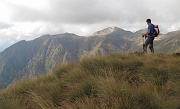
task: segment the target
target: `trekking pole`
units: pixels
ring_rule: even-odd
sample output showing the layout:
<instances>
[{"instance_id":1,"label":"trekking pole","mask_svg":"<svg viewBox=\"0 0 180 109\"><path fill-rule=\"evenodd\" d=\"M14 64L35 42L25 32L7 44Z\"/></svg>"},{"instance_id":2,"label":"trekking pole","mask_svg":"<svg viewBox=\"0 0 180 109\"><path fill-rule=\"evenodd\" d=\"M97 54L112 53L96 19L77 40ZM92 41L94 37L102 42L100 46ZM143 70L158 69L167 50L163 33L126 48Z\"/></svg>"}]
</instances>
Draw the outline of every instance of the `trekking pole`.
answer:
<instances>
[{"instance_id":1,"label":"trekking pole","mask_svg":"<svg viewBox=\"0 0 180 109\"><path fill-rule=\"evenodd\" d=\"M143 45L145 42L144 41L144 37L142 37L143 41Z\"/></svg>"},{"instance_id":2,"label":"trekking pole","mask_svg":"<svg viewBox=\"0 0 180 109\"><path fill-rule=\"evenodd\" d=\"M143 42L143 51L145 51L145 36L142 36Z\"/></svg>"}]
</instances>

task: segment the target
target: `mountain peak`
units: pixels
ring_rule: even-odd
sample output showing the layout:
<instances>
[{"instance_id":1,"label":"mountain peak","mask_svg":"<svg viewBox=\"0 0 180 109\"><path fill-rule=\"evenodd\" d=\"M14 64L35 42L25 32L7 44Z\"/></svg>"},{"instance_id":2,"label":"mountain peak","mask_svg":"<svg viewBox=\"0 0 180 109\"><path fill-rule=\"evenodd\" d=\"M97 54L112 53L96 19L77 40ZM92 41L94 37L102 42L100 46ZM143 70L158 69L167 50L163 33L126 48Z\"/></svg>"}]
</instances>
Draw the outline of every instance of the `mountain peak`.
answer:
<instances>
[{"instance_id":1,"label":"mountain peak","mask_svg":"<svg viewBox=\"0 0 180 109\"><path fill-rule=\"evenodd\" d=\"M99 31L95 32L94 35L99 35L97 36L112 34L110 33L117 32L125 32L125 30L117 27L115 26L113 27L109 27ZM130 31L129 30L129 32L130 32Z\"/></svg>"},{"instance_id":2,"label":"mountain peak","mask_svg":"<svg viewBox=\"0 0 180 109\"><path fill-rule=\"evenodd\" d=\"M94 35L106 35L111 33L115 31L117 27L109 27L107 28L106 28L102 30L95 32Z\"/></svg>"}]
</instances>

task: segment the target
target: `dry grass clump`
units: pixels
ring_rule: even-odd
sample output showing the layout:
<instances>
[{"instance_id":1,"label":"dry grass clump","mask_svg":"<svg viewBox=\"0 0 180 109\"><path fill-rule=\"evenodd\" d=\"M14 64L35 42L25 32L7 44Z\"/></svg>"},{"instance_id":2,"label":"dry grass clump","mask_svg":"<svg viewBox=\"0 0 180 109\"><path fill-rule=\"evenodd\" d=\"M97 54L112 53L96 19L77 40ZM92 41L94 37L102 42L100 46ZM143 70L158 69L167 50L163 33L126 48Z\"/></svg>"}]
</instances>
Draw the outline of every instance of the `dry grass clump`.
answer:
<instances>
[{"instance_id":1,"label":"dry grass clump","mask_svg":"<svg viewBox=\"0 0 180 109\"><path fill-rule=\"evenodd\" d=\"M56 68L52 73L45 75L29 80L18 82L6 89L0 92L0 109L175 109L180 107L180 63L180 57L177 55L161 55L163 54L152 55L140 53L133 53L129 54L113 54L102 57L87 59L81 61L77 63L73 63L65 65L61 65Z\"/></svg>"}]
</instances>

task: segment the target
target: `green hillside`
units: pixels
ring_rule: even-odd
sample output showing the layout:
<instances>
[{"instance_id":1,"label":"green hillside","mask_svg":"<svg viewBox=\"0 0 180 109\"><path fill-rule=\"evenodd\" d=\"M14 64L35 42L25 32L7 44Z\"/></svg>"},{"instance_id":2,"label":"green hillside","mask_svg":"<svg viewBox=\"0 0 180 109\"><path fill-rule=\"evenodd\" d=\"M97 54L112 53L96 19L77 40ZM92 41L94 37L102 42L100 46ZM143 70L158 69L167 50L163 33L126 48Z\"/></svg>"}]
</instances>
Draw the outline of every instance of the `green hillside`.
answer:
<instances>
[{"instance_id":1,"label":"green hillside","mask_svg":"<svg viewBox=\"0 0 180 109\"><path fill-rule=\"evenodd\" d=\"M0 109L176 109L180 109L180 56L177 54L171 55L167 55L157 54L155 55L139 53L133 53L129 54L113 54L101 57L86 59L79 62L65 65L61 65L56 68L52 73L28 80L19 82L0 92Z\"/></svg>"}]
</instances>

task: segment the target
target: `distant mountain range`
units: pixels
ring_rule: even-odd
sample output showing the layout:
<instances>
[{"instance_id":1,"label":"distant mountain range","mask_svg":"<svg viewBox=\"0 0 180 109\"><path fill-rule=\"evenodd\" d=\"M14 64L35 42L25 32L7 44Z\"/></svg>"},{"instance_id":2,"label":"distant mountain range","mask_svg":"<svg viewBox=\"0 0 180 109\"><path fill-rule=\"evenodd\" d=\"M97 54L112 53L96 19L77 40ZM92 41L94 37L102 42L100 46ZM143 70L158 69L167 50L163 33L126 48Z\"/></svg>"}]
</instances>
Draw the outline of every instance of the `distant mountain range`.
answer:
<instances>
[{"instance_id":1,"label":"distant mountain range","mask_svg":"<svg viewBox=\"0 0 180 109\"><path fill-rule=\"evenodd\" d=\"M103 55L114 52L127 52L142 51L142 45L143 41L141 35L144 30L140 30L136 32L127 31L117 27L111 27L95 32L92 36L86 37L75 35L76 34L67 33L55 35L44 35L38 38L31 41L27 41L23 40L11 46L0 53L0 88L5 88L14 81L24 78L30 78L41 74L50 72L56 65L65 63L70 62L74 62L84 58L96 56ZM180 52L180 31L171 32L164 35L158 36L155 41L155 52L160 53L173 53Z\"/></svg>"}]
</instances>

